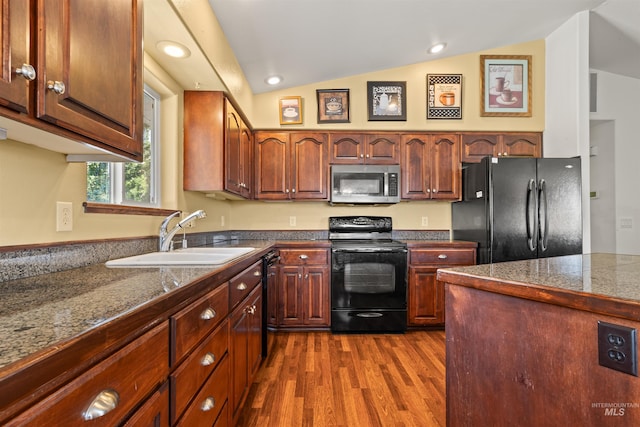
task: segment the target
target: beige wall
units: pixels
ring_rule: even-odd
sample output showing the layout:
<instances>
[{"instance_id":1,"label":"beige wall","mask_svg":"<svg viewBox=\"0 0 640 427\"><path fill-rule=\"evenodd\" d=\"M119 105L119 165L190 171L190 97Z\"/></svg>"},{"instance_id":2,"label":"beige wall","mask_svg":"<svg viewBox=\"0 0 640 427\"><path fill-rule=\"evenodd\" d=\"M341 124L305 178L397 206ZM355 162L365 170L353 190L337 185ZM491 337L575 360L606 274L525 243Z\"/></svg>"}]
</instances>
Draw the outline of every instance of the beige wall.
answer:
<instances>
[{"instance_id":1,"label":"beige wall","mask_svg":"<svg viewBox=\"0 0 640 427\"><path fill-rule=\"evenodd\" d=\"M209 55L218 73L255 128L280 128L277 116L277 99L283 95L303 96L304 125L282 127L287 129L304 128L384 129L411 130L515 130L542 131L544 126L544 40L483 52L435 61L253 96L243 75L238 74L239 66L218 28L206 0L179 2L172 0L186 22L194 22L190 26L205 54ZM162 218L153 216L85 214L81 208L86 196L86 169L84 164L67 163L63 155L18 142L0 140L0 246L155 235ZM182 89L147 56L145 79L163 96L162 163L162 207L190 212L201 208L207 210L208 218L196 222L195 231L213 231L229 229L299 229L326 229L328 216L365 214L393 216L395 228L446 230L450 228L450 204L445 202L404 202L390 207L331 207L325 202L279 203L221 201L206 197L198 192L182 192ZM480 118L479 113L479 54L533 54L533 118ZM426 73L463 73L463 120L427 121L426 116ZM407 122L367 122L365 88L368 80L406 80L409 94ZM320 126L316 124L315 90L324 88L350 88L352 123ZM55 232L55 201L72 201L74 229L70 232ZM291 216L296 216L296 227L289 226ZM428 227L422 226L422 216L427 216Z\"/></svg>"}]
</instances>

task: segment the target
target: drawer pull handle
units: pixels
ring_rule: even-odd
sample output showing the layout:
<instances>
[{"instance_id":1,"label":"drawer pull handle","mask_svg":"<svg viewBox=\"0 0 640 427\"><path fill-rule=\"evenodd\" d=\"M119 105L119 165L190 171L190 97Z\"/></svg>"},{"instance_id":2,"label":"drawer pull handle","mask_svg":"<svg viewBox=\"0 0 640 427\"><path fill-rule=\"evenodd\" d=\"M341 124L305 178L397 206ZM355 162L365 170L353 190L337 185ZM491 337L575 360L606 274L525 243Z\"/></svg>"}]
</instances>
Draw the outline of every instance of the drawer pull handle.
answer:
<instances>
[{"instance_id":1,"label":"drawer pull handle","mask_svg":"<svg viewBox=\"0 0 640 427\"><path fill-rule=\"evenodd\" d=\"M204 401L201 406L201 410L204 412L205 412L209 411L215 407L215 401L214 397L207 397Z\"/></svg>"},{"instance_id":2,"label":"drawer pull handle","mask_svg":"<svg viewBox=\"0 0 640 427\"><path fill-rule=\"evenodd\" d=\"M201 365L206 367L212 365L215 361L215 356L213 353L209 352L207 352L201 361Z\"/></svg>"},{"instance_id":3,"label":"drawer pull handle","mask_svg":"<svg viewBox=\"0 0 640 427\"><path fill-rule=\"evenodd\" d=\"M242 291L247 289L247 285L243 282L242 282L237 286L237 290L241 290Z\"/></svg>"},{"instance_id":4,"label":"drawer pull handle","mask_svg":"<svg viewBox=\"0 0 640 427\"><path fill-rule=\"evenodd\" d=\"M262 275L261 271L257 270L255 271L254 271L253 275L256 277L258 277Z\"/></svg>"},{"instance_id":5,"label":"drawer pull handle","mask_svg":"<svg viewBox=\"0 0 640 427\"><path fill-rule=\"evenodd\" d=\"M103 416L116 408L119 403L119 394L114 389L107 389L100 392L93 400L87 409L83 412L82 416L85 421L89 421Z\"/></svg>"},{"instance_id":6,"label":"drawer pull handle","mask_svg":"<svg viewBox=\"0 0 640 427\"><path fill-rule=\"evenodd\" d=\"M437 257L440 259L446 259L449 257L445 254L441 254Z\"/></svg>"},{"instance_id":7,"label":"drawer pull handle","mask_svg":"<svg viewBox=\"0 0 640 427\"><path fill-rule=\"evenodd\" d=\"M203 320L209 320L213 319L216 315L216 311L213 309L209 307L203 311L200 317Z\"/></svg>"},{"instance_id":8,"label":"drawer pull handle","mask_svg":"<svg viewBox=\"0 0 640 427\"><path fill-rule=\"evenodd\" d=\"M300 259L304 260L308 259L308 255L303 254L299 256Z\"/></svg>"}]
</instances>

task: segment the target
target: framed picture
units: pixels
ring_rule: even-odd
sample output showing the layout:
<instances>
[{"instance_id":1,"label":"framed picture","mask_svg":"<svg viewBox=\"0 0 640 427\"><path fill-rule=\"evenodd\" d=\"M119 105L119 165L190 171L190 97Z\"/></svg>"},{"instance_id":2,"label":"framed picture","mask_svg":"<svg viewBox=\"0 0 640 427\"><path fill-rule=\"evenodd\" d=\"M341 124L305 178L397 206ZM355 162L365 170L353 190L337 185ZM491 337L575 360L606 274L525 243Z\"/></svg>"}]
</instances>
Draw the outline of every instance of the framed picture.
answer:
<instances>
[{"instance_id":1,"label":"framed picture","mask_svg":"<svg viewBox=\"0 0 640 427\"><path fill-rule=\"evenodd\" d=\"M462 119L462 74L427 74L427 119Z\"/></svg>"},{"instance_id":2,"label":"framed picture","mask_svg":"<svg viewBox=\"0 0 640 427\"><path fill-rule=\"evenodd\" d=\"M350 121L349 116L349 89L330 89L328 90L316 90L317 94L318 114L318 123L347 123Z\"/></svg>"},{"instance_id":3,"label":"framed picture","mask_svg":"<svg viewBox=\"0 0 640 427\"><path fill-rule=\"evenodd\" d=\"M368 120L371 121L406 121L406 82L367 82Z\"/></svg>"},{"instance_id":4,"label":"framed picture","mask_svg":"<svg viewBox=\"0 0 640 427\"><path fill-rule=\"evenodd\" d=\"M491 56L487 55L480 56L482 94L481 101L481 116L500 116L531 117L532 113L531 108L532 103L531 99L532 65L531 56L517 55Z\"/></svg>"},{"instance_id":5,"label":"framed picture","mask_svg":"<svg viewBox=\"0 0 640 427\"><path fill-rule=\"evenodd\" d=\"M292 96L288 97L284 97L279 99L279 110L280 124L302 124L302 100L300 96Z\"/></svg>"}]
</instances>

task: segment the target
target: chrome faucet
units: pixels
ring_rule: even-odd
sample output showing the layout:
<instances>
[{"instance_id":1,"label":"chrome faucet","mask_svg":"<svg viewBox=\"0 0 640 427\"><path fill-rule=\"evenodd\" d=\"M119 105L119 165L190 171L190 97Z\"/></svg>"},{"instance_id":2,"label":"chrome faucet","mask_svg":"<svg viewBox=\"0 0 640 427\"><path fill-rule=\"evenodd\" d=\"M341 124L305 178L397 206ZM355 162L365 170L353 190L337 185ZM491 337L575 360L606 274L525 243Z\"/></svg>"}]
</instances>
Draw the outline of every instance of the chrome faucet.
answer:
<instances>
[{"instance_id":1,"label":"chrome faucet","mask_svg":"<svg viewBox=\"0 0 640 427\"><path fill-rule=\"evenodd\" d=\"M166 252L170 250L173 237L180 230L184 228L184 226L195 219L205 218L207 213L203 210L196 210L180 221L169 231L167 231L168 225L171 220L182 212L178 211L175 212L164 219L160 226L159 233L159 250L162 252Z\"/></svg>"}]
</instances>

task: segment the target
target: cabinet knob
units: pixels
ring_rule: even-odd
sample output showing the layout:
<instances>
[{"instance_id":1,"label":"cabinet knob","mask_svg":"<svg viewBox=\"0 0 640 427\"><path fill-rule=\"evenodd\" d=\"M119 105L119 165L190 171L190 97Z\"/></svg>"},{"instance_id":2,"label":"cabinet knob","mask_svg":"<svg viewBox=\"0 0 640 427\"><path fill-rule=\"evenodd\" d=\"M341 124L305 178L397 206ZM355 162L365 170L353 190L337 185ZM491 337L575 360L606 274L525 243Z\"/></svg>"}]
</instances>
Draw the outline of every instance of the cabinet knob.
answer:
<instances>
[{"instance_id":1,"label":"cabinet knob","mask_svg":"<svg viewBox=\"0 0 640 427\"><path fill-rule=\"evenodd\" d=\"M213 319L216 315L216 314L215 310L210 307L206 309L205 309L200 316L201 319L204 320L209 320Z\"/></svg>"},{"instance_id":2,"label":"cabinet knob","mask_svg":"<svg viewBox=\"0 0 640 427\"><path fill-rule=\"evenodd\" d=\"M65 84L61 81L49 81L48 80L46 88L50 90L59 95L61 95L65 93L66 88Z\"/></svg>"},{"instance_id":3,"label":"cabinet knob","mask_svg":"<svg viewBox=\"0 0 640 427\"><path fill-rule=\"evenodd\" d=\"M200 407L203 412L205 412L209 411L215 407L215 398L210 396L203 401L203 402Z\"/></svg>"},{"instance_id":4,"label":"cabinet knob","mask_svg":"<svg viewBox=\"0 0 640 427\"><path fill-rule=\"evenodd\" d=\"M368 154L367 153L366 158L370 158L370 155Z\"/></svg>"},{"instance_id":5,"label":"cabinet knob","mask_svg":"<svg viewBox=\"0 0 640 427\"><path fill-rule=\"evenodd\" d=\"M212 365L215 361L215 356L213 353L209 352L207 352L201 361L201 366L208 366Z\"/></svg>"},{"instance_id":6,"label":"cabinet knob","mask_svg":"<svg viewBox=\"0 0 640 427\"><path fill-rule=\"evenodd\" d=\"M36 72L34 67L32 65L28 64L24 64L19 68L15 69L15 73L22 76L23 77L27 80L31 81L35 80L36 76Z\"/></svg>"},{"instance_id":7,"label":"cabinet knob","mask_svg":"<svg viewBox=\"0 0 640 427\"><path fill-rule=\"evenodd\" d=\"M505 152L504 151L503 156L508 156L508 154L509 153Z\"/></svg>"},{"instance_id":8,"label":"cabinet knob","mask_svg":"<svg viewBox=\"0 0 640 427\"><path fill-rule=\"evenodd\" d=\"M433 193L437 193L437 189L433 189L432 191Z\"/></svg>"},{"instance_id":9,"label":"cabinet knob","mask_svg":"<svg viewBox=\"0 0 640 427\"><path fill-rule=\"evenodd\" d=\"M431 193L431 189L427 189L427 193Z\"/></svg>"},{"instance_id":10,"label":"cabinet knob","mask_svg":"<svg viewBox=\"0 0 640 427\"><path fill-rule=\"evenodd\" d=\"M82 416L85 421L89 421L103 416L116 408L119 403L119 396L118 392L112 389L105 389L98 394L83 413Z\"/></svg>"},{"instance_id":11,"label":"cabinet knob","mask_svg":"<svg viewBox=\"0 0 640 427\"><path fill-rule=\"evenodd\" d=\"M362 158L365 156L362 154L360 154L360 157Z\"/></svg>"},{"instance_id":12,"label":"cabinet knob","mask_svg":"<svg viewBox=\"0 0 640 427\"><path fill-rule=\"evenodd\" d=\"M303 254L299 256L300 259L304 260L308 259L308 255Z\"/></svg>"},{"instance_id":13,"label":"cabinet knob","mask_svg":"<svg viewBox=\"0 0 640 427\"><path fill-rule=\"evenodd\" d=\"M441 254L437 256L439 257L437 258L442 259L446 259L449 257L445 254Z\"/></svg>"},{"instance_id":14,"label":"cabinet knob","mask_svg":"<svg viewBox=\"0 0 640 427\"><path fill-rule=\"evenodd\" d=\"M247 289L247 285L243 282L242 282L236 286L237 290L238 290L242 291Z\"/></svg>"},{"instance_id":15,"label":"cabinet knob","mask_svg":"<svg viewBox=\"0 0 640 427\"><path fill-rule=\"evenodd\" d=\"M291 191L293 193L297 192L296 191L294 187Z\"/></svg>"},{"instance_id":16,"label":"cabinet knob","mask_svg":"<svg viewBox=\"0 0 640 427\"><path fill-rule=\"evenodd\" d=\"M262 274L260 270L256 270L257 271L254 271L253 275L255 276L253 277L258 277L262 275Z\"/></svg>"}]
</instances>

